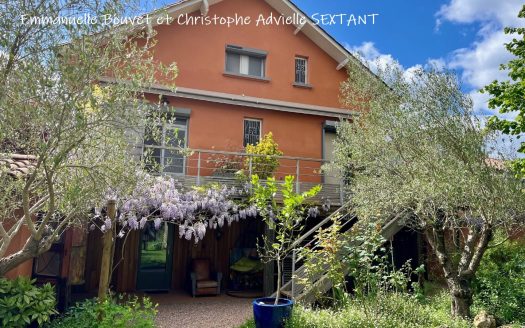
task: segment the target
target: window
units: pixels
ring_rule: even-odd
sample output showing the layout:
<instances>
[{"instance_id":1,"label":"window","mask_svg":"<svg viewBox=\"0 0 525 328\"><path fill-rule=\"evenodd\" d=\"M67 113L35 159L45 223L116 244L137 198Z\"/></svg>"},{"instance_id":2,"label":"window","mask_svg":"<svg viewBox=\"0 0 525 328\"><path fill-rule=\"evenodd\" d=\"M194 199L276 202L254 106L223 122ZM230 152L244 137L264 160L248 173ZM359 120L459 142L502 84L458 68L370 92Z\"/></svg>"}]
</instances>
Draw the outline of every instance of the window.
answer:
<instances>
[{"instance_id":1,"label":"window","mask_svg":"<svg viewBox=\"0 0 525 328\"><path fill-rule=\"evenodd\" d=\"M159 137L153 138L151 132L147 132L144 142L144 147L146 167L149 171L176 174L184 174L185 170L185 158L179 148L186 148L187 130L187 119L183 118L177 118L174 122L160 126L155 133Z\"/></svg>"},{"instance_id":2,"label":"window","mask_svg":"<svg viewBox=\"0 0 525 328\"><path fill-rule=\"evenodd\" d=\"M61 273L62 265L62 261L64 253L64 247L65 233L62 233L59 240L53 243L49 250L46 252L41 254L34 259L33 264L33 270L32 274L36 277L60 277ZM40 212L37 216L38 222L42 222L44 214ZM55 228L57 227L57 223L52 221L51 225Z\"/></svg>"},{"instance_id":3,"label":"window","mask_svg":"<svg viewBox=\"0 0 525 328\"><path fill-rule=\"evenodd\" d=\"M50 250L42 254L35 258L33 265L33 273L34 275L55 277L59 277L61 273L61 252L54 251Z\"/></svg>"},{"instance_id":4,"label":"window","mask_svg":"<svg viewBox=\"0 0 525 328\"><path fill-rule=\"evenodd\" d=\"M243 145L245 146L249 144L254 145L256 144L260 141L261 137L261 128L262 122L261 120L249 119L245 119L244 122L244 136Z\"/></svg>"},{"instance_id":5,"label":"window","mask_svg":"<svg viewBox=\"0 0 525 328\"><path fill-rule=\"evenodd\" d=\"M295 60L295 83L302 84L307 84L307 59L302 57L296 57Z\"/></svg>"},{"instance_id":6,"label":"window","mask_svg":"<svg viewBox=\"0 0 525 328\"><path fill-rule=\"evenodd\" d=\"M226 65L225 70L227 73L250 76L254 77L263 78L265 77L265 72L266 52L259 50L252 49L229 45L226 48Z\"/></svg>"}]
</instances>

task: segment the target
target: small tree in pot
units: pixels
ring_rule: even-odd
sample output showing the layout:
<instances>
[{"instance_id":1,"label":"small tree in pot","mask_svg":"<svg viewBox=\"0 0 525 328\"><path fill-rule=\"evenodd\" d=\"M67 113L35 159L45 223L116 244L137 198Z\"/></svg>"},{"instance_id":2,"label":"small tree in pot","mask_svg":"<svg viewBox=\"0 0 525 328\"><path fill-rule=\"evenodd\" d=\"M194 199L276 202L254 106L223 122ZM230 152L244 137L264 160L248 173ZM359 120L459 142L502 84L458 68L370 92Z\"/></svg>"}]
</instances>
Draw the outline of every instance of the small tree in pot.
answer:
<instances>
[{"instance_id":1,"label":"small tree in pot","mask_svg":"<svg viewBox=\"0 0 525 328\"><path fill-rule=\"evenodd\" d=\"M257 175L252 175L252 186L253 190L251 201L257 208L260 215L268 226L268 228L274 232L274 238L263 237L263 243L258 249L262 261L267 263L275 261L277 265L277 282L276 295L273 301L273 306L288 306L288 309L278 310L282 313L277 320L274 313L273 325L279 326L285 318L289 315L293 302L285 300L280 298L282 283L282 261L294 250L291 246L299 234L304 228L306 220L310 217L316 217L319 211L316 207L312 207L308 205L308 200L317 195L322 187L318 185L303 193L298 193L294 191L295 185L293 176L286 176L285 180L279 189L282 196L282 200L277 198L278 193L278 185L275 178L268 178L265 184L261 183ZM267 307L269 298L254 300L254 308L256 323L258 319L258 311L255 309L263 304ZM275 311L269 307L268 311Z\"/></svg>"}]
</instances>

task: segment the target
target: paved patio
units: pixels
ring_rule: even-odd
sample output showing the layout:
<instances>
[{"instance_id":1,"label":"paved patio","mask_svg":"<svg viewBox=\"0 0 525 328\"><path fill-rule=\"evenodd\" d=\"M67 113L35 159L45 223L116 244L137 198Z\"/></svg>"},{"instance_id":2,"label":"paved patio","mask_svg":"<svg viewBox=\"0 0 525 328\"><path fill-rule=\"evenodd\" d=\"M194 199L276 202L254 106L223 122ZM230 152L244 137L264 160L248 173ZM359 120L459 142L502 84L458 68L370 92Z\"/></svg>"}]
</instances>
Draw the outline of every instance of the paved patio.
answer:
<instances>
[{"instance_id":1,"label":"paved patio","mask_svg":"<svg viewBox=\"0 0 525 328\"><path fill-rule=\"evenodd\" d=\"M253 316L252 307L251 303L253 299L232 297L227 295L213 296L208 297L204 296L193 298L189 294L182 292L173 292L165 294L147 294L154 302L158 303L158 310L157 323L159 327L166 328L226 328L237 327Z\"/></svg>"}]
</instances>

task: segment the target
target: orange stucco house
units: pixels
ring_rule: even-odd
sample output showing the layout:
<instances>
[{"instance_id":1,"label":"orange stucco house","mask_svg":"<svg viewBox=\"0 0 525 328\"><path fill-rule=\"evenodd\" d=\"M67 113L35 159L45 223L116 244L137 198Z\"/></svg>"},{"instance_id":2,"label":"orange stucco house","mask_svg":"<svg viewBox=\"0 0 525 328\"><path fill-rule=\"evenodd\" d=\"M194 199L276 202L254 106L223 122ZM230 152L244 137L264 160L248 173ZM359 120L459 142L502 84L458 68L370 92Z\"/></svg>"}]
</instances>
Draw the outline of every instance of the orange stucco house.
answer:
<instances>
[{"instance_id":1,"label":"orange stucco house","mask_svg":"<svg viewBox=\"0 0 525 328\"><path fill-rule=\"evenodd\" d=\"M347 79L346 64L361 64L342 46L312 21L291 2L286 0L185 0L166 7L158 15L171 17L171 24L155 24L157 15L151 15L157 41L153 51L157 60L167 65L176 63L179 70L175 91L161 84L145 90L145 98L153 103L161 102L176 120L163 128L166 135L175 130L185 146L193 150L190 156L176 155L168 141L155 144L145 141L134 148L135 156L142 156L149 149L165 173L172 175L188 186L214 181L229 183L231 175L217 169L222 165L233 171L248 160L243 154L245 145L257 143L264 135L270 132L284 154L279 160L280 166L275 173L279 179L290 173L296 177L298 190L304 190L319 182L324 184L322 197L329 199L334 208L340 205L343 198L339 176L320 171L321 165L332 158L335 123L341 119L350 119L355 112L342 106L339 100L340 84ZM254 257L256 239L265 231L262 222L247 220L205 236L204 240L197 244L175 237L169 227L153 236L147 231L132 233L124 247L117 245L115 262L123 258L113 277L113 287L119 291L188 289L191 284L190 275L194 259L208 259L210 271L222 272L222 289L261 289L265 284L267 292L272 290L271 274L266 273L264 280L255 273L250 277L239 277L232 267L240 259ZM88 242L86 269L86 290L95 289L98 277L100 247L96 233L91 233ZM151 264L151 251L160 247L165 250L159 263ZM269 23L268 17L291 19ZM220 23L237 17L237 25ZM102 82L115 83L110 78ZM364 68L364 74L372 74ZM268 24L262 24L261 17Z\"/></svg>"},{"instance_id":2,"label":"orange stucco house","mask_svg":"<svg viewBox=\"0 0 525 328\"><path fill-rule=\"evenodd\" d=\"M284 155L279 158L279 166L275 173L278 178L291 174L295 176L297 191L305 190L315 184L323 183L322 197L329 200L333 210L343 203L342 183L336 172L323 172L320 165L331 160L336 121L350 118L357 113L340 105L339 97L340 84L347 79L346 65L361 65L350 53L288 0L182 0L165 8L157 15L167 15L173 19L170 24L153 24L157 41L154 51L157 60L165 64L176 63L179 70L175 91L161 84L144 90L146 100L162 104L175 120L162 127L164 135L175 132L182 142L180 146L193 150L188 156L177 153L170 142L150 143L146 137L132 149L132 156L142 158L149 151L164 173L173 176L187 186L198 185L210 182L232 183L232 171L245 166L249 159L244 152L246 144L255 144L270 131ZM197 244L174 236L173 227L165 226L159 231L144 230L131 232L128 238L117 241L114 263L118 263L112 279L112 288L118 291L191 289L192 262L197 259L206 259L209 272L222 272L221 289L239 293L256 291L267 294L273 290L274 274L271 267L253 269L248 273L235 269L240 259L252 264L256 257L256 239L265 232L263 223L256 220L246 220L225 228L210 232ZM75 280L82 284L85 291L96 290L99 278L101 246L100 231L89 232L86 242L82 237L67 237L61 254L63 267L67 267L71 254L75 254ZM293 17L289 22L257 24L259 18ZM228 26L219 22L232 17L244 17L243 24ZM13 275L28 274L29 264ZM217 23L206 24L207 19L218 19ZM108 77L101 83L116 83ZM363 67L363 74L374 75ZM68 277L67 268L62 275Z\"/></svg>"}]
</instances>

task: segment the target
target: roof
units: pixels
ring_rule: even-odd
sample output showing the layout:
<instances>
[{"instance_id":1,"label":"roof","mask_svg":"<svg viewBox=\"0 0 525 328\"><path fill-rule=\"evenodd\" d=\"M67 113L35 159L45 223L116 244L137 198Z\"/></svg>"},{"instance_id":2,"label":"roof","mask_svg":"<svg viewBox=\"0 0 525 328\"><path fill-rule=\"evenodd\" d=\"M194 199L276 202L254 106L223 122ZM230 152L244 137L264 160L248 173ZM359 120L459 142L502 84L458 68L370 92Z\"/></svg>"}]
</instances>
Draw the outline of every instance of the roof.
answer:
<instances>
[{"instance_id":1,"label":"roof","mask_svg":"<svg viewBox=\"0 0 525 328\"><path fill-rule=\"evenodd\" d=\"M31 170L35 168L36 166L37 157L32 155L12 154L0 154L0 165L9 167L7 171L8 174L16 177L21 176L28 174Z\"/></svg>"},{"instance_id":2,"label":"roof","mask_svg":"<svg viewBox=\"0 0 525 328\"><path fill-rule=\"evenodd\" d=\"M486 158L485 160L485 164L490 167L494 168L498 170L505 170L506 166L505 161L500 159L492 158Z\"/></svg>"}]
</instances>

